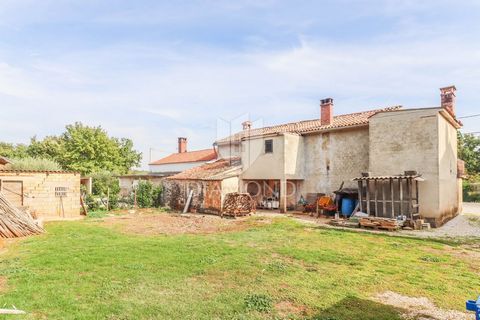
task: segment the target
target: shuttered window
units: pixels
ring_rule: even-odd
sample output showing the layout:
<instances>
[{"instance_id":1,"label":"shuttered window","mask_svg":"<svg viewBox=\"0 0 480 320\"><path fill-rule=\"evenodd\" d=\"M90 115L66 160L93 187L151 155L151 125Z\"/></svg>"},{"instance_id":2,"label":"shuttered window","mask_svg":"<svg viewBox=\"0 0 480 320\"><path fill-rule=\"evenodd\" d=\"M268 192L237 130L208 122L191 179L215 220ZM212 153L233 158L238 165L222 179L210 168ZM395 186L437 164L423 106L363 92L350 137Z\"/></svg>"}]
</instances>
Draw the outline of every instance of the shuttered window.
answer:
<instances>
[{"instance_id":1,"label":"shuttered window","mask_svg":"<svg viewBox=\"0 0 480 320\"><path fill-rule=\"evenodd\" d=\"M273 151L273 140L269 139L270 140L265 140L265 153L272 153Z\"/></svg>"}]
</instances>

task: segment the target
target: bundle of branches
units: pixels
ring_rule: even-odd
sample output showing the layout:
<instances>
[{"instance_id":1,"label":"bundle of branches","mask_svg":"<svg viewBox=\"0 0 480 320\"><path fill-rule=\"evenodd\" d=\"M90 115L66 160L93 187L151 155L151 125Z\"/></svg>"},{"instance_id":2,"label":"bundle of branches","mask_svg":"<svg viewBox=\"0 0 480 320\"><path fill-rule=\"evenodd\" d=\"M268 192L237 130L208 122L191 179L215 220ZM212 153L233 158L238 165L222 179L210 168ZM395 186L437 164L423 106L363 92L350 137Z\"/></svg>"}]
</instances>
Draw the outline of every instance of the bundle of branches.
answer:
<instances>
[{"instance_id":1,"label":"bundle of branches","mask_svg":"<svg viewBox=\"0 0 480 320\"><path fill-rule=\"evenodd\" d=\"M43 228L39 226L28 212L21 210L12 205L10 201L0 192L0 238L8 238L21 237L30 235L39 234L44 232Z\"/></svg>"},{"instance_id":2,"label":"bundle of branches","mask_svg":"<svg viewBox=\"0 0 480 320\"><path fill-rule=\"evenodd\" d=\"M251 196L247 193L238 193L230 193L226 194L223 205L222 215L230 215L234 216L243 215L249 214L255 212L256 205L254 201Z\"/></svg>"}]
</instances>

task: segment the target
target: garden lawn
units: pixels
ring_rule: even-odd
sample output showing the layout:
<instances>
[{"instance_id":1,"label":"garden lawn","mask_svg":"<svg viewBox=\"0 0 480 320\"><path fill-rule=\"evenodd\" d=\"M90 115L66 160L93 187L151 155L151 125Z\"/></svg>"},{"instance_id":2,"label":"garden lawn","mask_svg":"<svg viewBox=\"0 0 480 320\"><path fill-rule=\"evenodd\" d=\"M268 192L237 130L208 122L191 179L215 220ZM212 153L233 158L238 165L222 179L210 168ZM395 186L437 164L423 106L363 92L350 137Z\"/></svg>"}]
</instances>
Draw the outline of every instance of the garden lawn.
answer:
<instances>
[{"instance_id":1,"label":"garden lawn","mask_svg":"<svg viewBox=\"0 0 480 320\"><path fill-rule=\"evenodd\" d=\"M271 224L259 225L251 218L252 227L242 231L201 235L151 236L131 235L103 226L99 220L47 223L48 234L25 239L8 246L8 252L0 255L0 284L6 281L6 287L0 290L0 307L16 307L29 313L25 316L9 316L9 319L284 319L365 320L400 320L400 311L371 300L374 295L389 290L410 296L425 296L442 308L464 310L464 300L475 298L480 292L480 261L476 252L430 240L420 240L318 228L314 225L305 225L288 218L277 218Z\"/></svg>"}]
</instances>

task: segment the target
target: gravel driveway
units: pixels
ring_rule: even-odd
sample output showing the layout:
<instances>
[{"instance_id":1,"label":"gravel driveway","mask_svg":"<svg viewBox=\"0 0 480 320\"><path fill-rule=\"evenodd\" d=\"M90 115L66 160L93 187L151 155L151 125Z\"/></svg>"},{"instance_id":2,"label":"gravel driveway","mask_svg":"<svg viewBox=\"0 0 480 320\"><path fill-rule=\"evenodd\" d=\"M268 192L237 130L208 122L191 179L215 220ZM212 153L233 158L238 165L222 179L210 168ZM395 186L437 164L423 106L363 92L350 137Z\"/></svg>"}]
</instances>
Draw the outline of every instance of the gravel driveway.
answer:
<instances>
[{"instance_id":1,"label":"gravel driveway","mask_svg":"<svg viewBox=\"0 0 480 320\"><path fill-rule=\"evenodd\" d=\"M480 237L480 203L463 203L463 212L459 215L442 226L442 227L430 230L416 231L404 231L401 233L413 234L411 235L426 237L465 237Z\"/></svg>"}]
</instances>

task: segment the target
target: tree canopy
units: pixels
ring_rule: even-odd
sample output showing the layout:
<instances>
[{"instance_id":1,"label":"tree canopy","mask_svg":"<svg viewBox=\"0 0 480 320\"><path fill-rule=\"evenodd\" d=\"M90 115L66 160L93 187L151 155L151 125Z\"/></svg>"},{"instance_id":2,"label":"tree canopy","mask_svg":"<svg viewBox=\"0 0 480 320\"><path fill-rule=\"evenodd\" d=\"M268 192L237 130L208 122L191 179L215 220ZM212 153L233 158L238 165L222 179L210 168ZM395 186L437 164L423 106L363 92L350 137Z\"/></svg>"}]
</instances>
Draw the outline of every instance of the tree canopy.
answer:
<instances>
[{"instance_id":1,"label":"tree canopy","mask_svg":"<svg viewBox=\"0 0 480 320\"><path fill-rule=\"evenodd\" d=\"M464 161L466 170L469 175L480 175L480 138L472 134L464 134L458 133L458 157Z\"/></svg>"},{"instance_id":2,"label":"tree canopy","mask_svg":"<svg viewBox=\"0 0 480 320\"><path fill-rule=\"evenodd\" d=\"M0 142L0 155L10 158L24 158L29 157L52 160L58 163L63 169L75 171L85 174L90 174L102 171L107 171L121 174L126 173L133 167L138 166L141 160L141 153L137 152L133 147L133 143L130 139L110 137L106 131L99 126L94 128L78 122L71 125L67 125L64 133L58 136L47 136L43 140L39 140L35 137L32 138L29 145L13 144Z\"/></svg>"}]
</instances>

